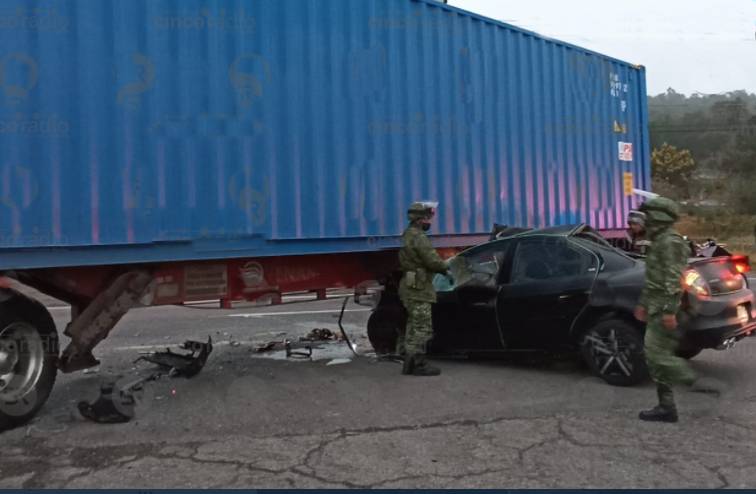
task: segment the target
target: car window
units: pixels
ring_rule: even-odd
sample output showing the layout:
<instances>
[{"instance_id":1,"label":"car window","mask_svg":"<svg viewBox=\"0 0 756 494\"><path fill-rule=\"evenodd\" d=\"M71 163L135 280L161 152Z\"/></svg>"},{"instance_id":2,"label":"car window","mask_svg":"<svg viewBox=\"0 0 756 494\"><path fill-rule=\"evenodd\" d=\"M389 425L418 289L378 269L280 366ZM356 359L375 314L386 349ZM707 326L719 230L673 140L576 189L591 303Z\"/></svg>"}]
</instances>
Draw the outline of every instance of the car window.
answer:
<instances>
[{"instance_id":1,"label":"car window","mask_svg":"<svg viewBox=\"0 0 756 494\"><path fill-rule=\"evenodd\" d=\"M601 271L612 272L620 271L632 268L636 263L634 260L615 251L605 251L601 250L600 254L604 262Z\"/></svg>"},{"instance_id":2,"label":"car window","mask_svg":"<svg viewBox=\"0 0 756 494\"><path fill-rule=\"evenodd\" d=\"M603 263L601 270L605 272L614 272L632 268L635 264L635 261L624 253L616 248L611 246L606 246L599 244L591 244L581 237L572 241L580 244L584 242L588 244L601 256Z\"/></svg>"},{"instance_id":3,"label":"car window","mask_svg":"<svg viewBox=\"0 0 756 494\"><path fill-rule=\"evenodd\" d=\"M454 282L453 287L472 285L495 287L497 283L498 274L506 257L507 248L511 245L511 240L500 240L479 246L464 252L450 261L450 268Z\"/></svg>"},{"instance_id":4,"label":"car window","mask_svg":"<svg viewBox=\"0 0 756 494\"><path fill-rule=\"evenodd\" d=\"M612 247L611 243L606 239L590 229L585 229L587 230L580 233L575 237L577 238L588 241L603 247L610 248Z\"/></svg>"},{"instance_id":5,"label":"car window","mask_svg":"<svg viewBox=\"0 0 756 494\"><path fill-rule=\"evenodd\" d=\"M510 280L510 284L529 283L546 280L555 281L588 274L595 271L599 265L596 256L576 245L572 245L562 238L542 236L523 239L519 242L514 256Z\"/></svg>"}]
</instances>

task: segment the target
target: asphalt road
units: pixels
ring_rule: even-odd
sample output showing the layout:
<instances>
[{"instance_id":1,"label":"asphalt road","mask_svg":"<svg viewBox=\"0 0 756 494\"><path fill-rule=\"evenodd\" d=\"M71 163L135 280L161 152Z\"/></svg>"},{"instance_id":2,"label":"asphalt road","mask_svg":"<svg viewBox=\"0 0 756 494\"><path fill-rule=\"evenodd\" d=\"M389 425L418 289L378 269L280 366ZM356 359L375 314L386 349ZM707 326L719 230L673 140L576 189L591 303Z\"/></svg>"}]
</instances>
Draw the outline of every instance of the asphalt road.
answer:
<instances>
[{"instance_id":1,"label":"asphalt road","mask_svg":"<svg viewBox=\"0 0 756 494\"><path fill-rule=\"evenodd\" d=\"M314 360L288 360L278 352L262 355L253 352L255 345L284 337L295 339L315 328L335 329L340 300L318 302L230 310L170 307L133 310L95 353L104 362L97 372L62 375L49 401L31 425L1 434L0 488L192 488L439 487L582 488L689 488L752 487L756 482L756 338L745 340L727 352L706 351L693 361L696 370L717 377L730 385L727 394L719 399L687 393L679 394L680 424L650 424L637 421L637 411L655 402L652 385L615 389L594 378L575 361L439 361L444 374L434 378L401 377L398 363L377 361L367 353L354 358L344 343L329 343L314 351ZM166 377L148 385L133 422L109 426L88 422L77 413L76 402L96 397L100 381L111 375L138 376L155 370L150 364L133 362L141 352L177 345L187 339L203 340L212 335L216 346L201 374L191 379ZM367 309L351 303L344 324L362 354L370 349L364 333ZM52 310L60 329L66 321L67 308Z\"/></svg>"}]
</instances>

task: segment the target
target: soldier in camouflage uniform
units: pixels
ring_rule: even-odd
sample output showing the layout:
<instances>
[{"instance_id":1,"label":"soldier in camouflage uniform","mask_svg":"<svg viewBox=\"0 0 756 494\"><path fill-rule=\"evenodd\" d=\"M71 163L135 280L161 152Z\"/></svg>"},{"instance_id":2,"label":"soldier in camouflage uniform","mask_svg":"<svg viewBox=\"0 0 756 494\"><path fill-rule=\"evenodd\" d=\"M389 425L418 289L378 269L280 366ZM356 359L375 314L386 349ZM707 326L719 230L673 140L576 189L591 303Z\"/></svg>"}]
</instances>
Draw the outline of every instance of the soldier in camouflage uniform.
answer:
<instances>
[{"instance_id":1,"label":"soldier in camouflage uniform","mask_svg":"<svg viewBox=\"0 0 756 494\"><path fill-rule=\"evenodd\" d=\"M400 266L403 273L399 288L399 295L408 315L406 327L406 336L400 346L404 346L404 359L403 374L424 376L439 375L441 371L427 364L425 357L427 344L432 336L431 304L436 302L436 295L433 285L434 273L448 273L448 267L435 250L425 233L430 228L432 219L435 213L435 204L415 202L408 209L409 226L402 235L402 247L399 253Z\"/></svg>"},{"instance_id":2,"label":"soldier in camouflage uniform","mask_svg":"<svg viewBox=\"0 0 756 494\"><path fill-rule=\"evenodd\" d=\"M631 211L628 217L628 234L630 241L630 251L644 256L648 254L648 249L650 245L650 241L647 239L647 235L645 223L646 221L645 214L640 211Z\"/></svg>"},{"instance_id":3,"label":"soldier in camouflage uniform","mask_svg":"<svg viewBox=\"0 0 756 494\"><path fill-rule=\"evenodd\" d=\"M688 263L689 247L681 235L672 229L679 216L678 204L668 199L659 197L647 201L640 209L646 214L646 229L652 243L646 262L646 282L635 314L637 319L646 322L644 350L650 374L656 384L659 405L650 410L640 412L639 419L647 421L676 422L678 418L672 386L681 385L694 385L692 391L713 392L717 390L704 384L698 387L695 373L689 366L686 360L677 356L680 335L677 329L677 316L683 292L682 277Z\"/></svg>"}]
</instances>

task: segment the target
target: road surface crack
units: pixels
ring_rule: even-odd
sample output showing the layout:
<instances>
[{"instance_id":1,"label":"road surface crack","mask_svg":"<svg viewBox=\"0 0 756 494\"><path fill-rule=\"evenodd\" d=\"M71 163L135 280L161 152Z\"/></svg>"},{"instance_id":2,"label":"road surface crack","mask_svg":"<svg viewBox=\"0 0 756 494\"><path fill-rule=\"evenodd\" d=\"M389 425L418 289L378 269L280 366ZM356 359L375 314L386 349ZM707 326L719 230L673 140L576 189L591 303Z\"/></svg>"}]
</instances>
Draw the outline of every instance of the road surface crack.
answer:
<instances>
[{"instance_id":1,"label":"road surface crack","mask_svg":"<svg viewBox=\"0 0 756 494\"><path fill-rule=\"evenodd\" d=\"M521 465L525 466L525 458L528 453L533 450L554 442L558 442L562 437L558 435L538 442L530 445L526 447L517 449L518 460Z\"/></svg>"},{"instance_id":2,"label":"road surface crack","mask_svg":"<svg viewBox=\"0 0 756 494\"><path fill-rule=\"evenodd\" d=\"M730 483L726 476L721 472L722 466L712 468L704 465L704 468L718 479L721 484L718 488L717 486L716 489L726 489L730 488Z\"/></svg>"},{"instance_id":3,"label":"road surface crack","mask_svg":"<svg viewBox=\"0 0 756 494\"><path fill-rule=\"evenodd\" d=\"M336 436L323 439L319 444L307 452L301 464L291 467L288 471L301 476L322 482L329 485L333 485L351 488L359 488L363 486L347 481L336 481L318 475L315 467L311 464L314 460L316 455L320 455L320 459L322 459L322 453L328 446L353 434L343 429L338 431Z\"/></svg>"},{"instance_id":4,"label":"road surface crack","mask_svg":"<svg viewBox=\"0 0 756 494\"><path fill-rule=\"evenodd\" d=\"M310 473L302 469L301 466L295 466L288 470L290 472L300 476L321 482L327 485L338 486L354 489L364 488L364 486L347 481L337 481L320 476L315 473Z\"/></svg>"}]
</instances>

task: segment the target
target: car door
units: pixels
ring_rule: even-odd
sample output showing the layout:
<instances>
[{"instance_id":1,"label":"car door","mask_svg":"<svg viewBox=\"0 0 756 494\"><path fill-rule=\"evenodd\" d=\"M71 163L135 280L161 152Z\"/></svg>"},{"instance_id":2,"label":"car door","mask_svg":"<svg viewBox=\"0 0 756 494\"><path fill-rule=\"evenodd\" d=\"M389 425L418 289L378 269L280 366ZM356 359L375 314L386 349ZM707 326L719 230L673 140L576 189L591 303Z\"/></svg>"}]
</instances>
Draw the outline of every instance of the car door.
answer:
<instances>
[{"instance_id":1,"label":"car door","mask_svg":"<svg viewBox=\"0 0 756 494\"><path fill-rule=\"evenodd\" d=\"M588 303L590 292L598 274L600 259L594 252L563 237L555 236L533 236L520 239L514 247L508 273L503 278L497 298L497 316L502 337L511 349L556 349L569 342L569 330L574 320Z\"/></svg>"},{"instance_id":2,"label":"car door","mask_svg":"<svg viewBox=\"0 0 756 494\"><path fill-rule=\"evenodd\" d=\"M456 283L452 291L438 293L438 302L434 308L434 334L433 349L448 352L461 352L485 350L497 350L502 348L501 333L498 328L496 314L499 273L508 248L511 243L508 239L489 243L464 253L452 261L451 268Z\"/></svg>"}]
</instances>

